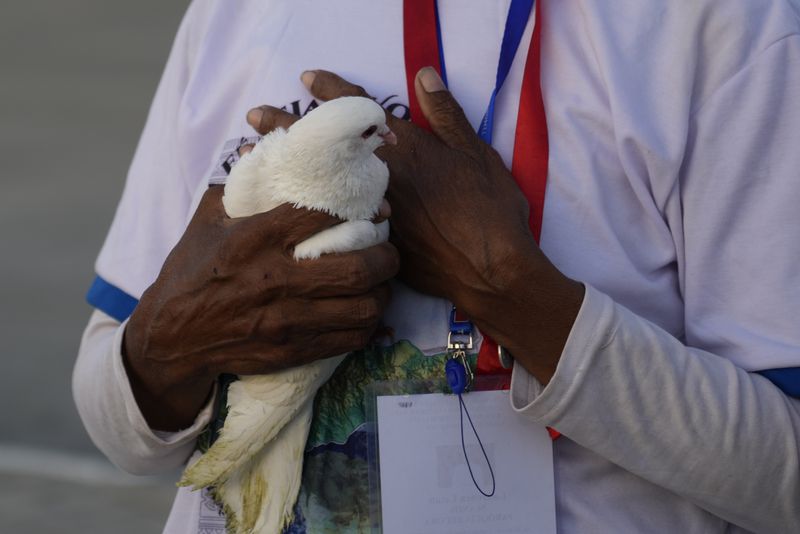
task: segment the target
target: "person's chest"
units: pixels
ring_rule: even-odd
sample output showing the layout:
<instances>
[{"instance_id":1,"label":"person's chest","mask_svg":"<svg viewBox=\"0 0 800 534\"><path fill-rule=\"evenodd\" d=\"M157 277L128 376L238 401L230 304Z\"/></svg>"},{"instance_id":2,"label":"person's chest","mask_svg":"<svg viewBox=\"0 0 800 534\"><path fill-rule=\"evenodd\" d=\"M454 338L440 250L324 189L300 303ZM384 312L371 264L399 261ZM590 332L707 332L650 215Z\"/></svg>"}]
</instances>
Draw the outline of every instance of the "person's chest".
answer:
<instances>
[{"instance_id":1,"label":"person's chest","mask_svg":"<svg viewBox=\"0 0 800 534\"><path fill-rule=\"evenodd\" d=\"M603 85L596 83L598 65L592 60L589 36L571 31L551 1L543 32L542 77L550 152L541 247L552 261L568 275L593 285L680 336L682 316L675 261L676 249L656 202L638 190L648 187L623 169L614 137L614 122ZM359 0L340 2L252 2L235 11L220 4L198 54L182 104L182 140L193 176L197 176L197 201L211 178L222 181L236 160L236 149L255 135L244 119L251 107L269 104L302 116L319 104L303 87L298 77L306 69L326 69L362 86L396 117L408 118L407 75L404 62L402 0L377 3ZM475 127L485 113L494 83L509 1L495 2L441 0L439 4L442 42L449 86ZM445 342L448 302L423 296L399 285L386 319L401 338L414 340L425 352L437 352ZM493 144L510 168L513 151L520 89L534 21L532 16L497 102Z\"/></svg>"}]
</instances>

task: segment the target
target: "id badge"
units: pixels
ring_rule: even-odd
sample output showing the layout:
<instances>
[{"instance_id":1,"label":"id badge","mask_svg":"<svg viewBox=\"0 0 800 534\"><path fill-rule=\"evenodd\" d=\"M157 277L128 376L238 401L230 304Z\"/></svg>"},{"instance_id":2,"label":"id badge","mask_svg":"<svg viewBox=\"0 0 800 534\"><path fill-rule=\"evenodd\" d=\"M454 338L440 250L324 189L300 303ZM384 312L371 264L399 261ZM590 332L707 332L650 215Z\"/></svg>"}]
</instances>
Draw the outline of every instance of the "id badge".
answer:
<instances>
[{"instance_id":1,"label":"id badge","mask_svg":"<svg viewBox=\"0 0 800 534\"><path fill-rule=\"evenodd\" d=\"M511 409L508 390L484 390L461 395L480 440L480 445L464 413L462 446L462 417L458 396L441 392L445 389L437 386L425 388L418 384L378 383L369 397L370 434L369 467L373 531L388 534L411 534L520 533L543 534L556 533L552 441L545 428L522 417ZM487 498L475 485L486 491L494 486L494 494Z\"/></svg>"}]
</instances>

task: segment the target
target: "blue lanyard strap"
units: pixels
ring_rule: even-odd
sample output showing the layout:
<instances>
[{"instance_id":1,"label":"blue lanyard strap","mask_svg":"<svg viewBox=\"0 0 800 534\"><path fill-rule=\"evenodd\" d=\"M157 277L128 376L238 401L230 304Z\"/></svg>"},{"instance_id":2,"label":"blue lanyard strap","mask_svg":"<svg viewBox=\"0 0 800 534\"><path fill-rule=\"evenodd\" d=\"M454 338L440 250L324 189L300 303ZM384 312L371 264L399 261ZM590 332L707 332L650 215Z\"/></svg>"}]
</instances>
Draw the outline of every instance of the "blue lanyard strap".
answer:
<instances>
[{"instance_id":1,"label":"blue lanyard strap","mask_svg":"<svg viewBox=\"0 0 800 534\"><path fill-rule=\"evenodd\" d=\"M448 85L442 39L442 33L440 23L438 4L438 0L434 0L434 8L436 32L440 67L442 81L446 86Z\"/></svg>"},{"instance_id":2,"label":"blue lanyard strap","mask_svg":"<svg viewBox=\"0 0 800 534\"><path fill-rule=\"evenodd\" d=\"M478 129L478 135L488 144L492 143L496 97L504 83L510 70L514 57L518 49L535 0L512 0L507 17L498 65L495 87L492 92L487 110Z\"/></svg>"},{"instance_id":3,"label":"blue lanyard strap","mask_svg":"<svg viewBox=\"0 0 800 534\"><path fill-rule=\"evenodd\" d=\"M481 139L488 144L492 143L496 98L506 80L523 35L534 4L534 0L512 0L507 16L498 63L495 86L492 91L487 109L480 124L477 132ZM436 25L442 80L447 84L446 70L443 53L437 1L436 10Z\"/></svg>"},{"instance_id":4,"label":"blue lanyard strap","mask_svg":"<svg viewBox=\"0 0 800 534\"><path fill-rule=\"evenodd\" d=\"M487 143L491 145L496 98L507 77L519 46L534 4L534 0L512 0L508 12L498 62L495 86L491 94L489 103L477 133ZM458 384L454 391L468 389L472 381L471 372L466 361L466 350L472 349L472 339L473 327L471 321L457 318L455 306L450 311L448 341L449 365L454 374L459 363L465 367L466 376L455 378L451 386ZM442 80L446 82L446 71L442 43L438 6L438 1L434 0L437 39Z\"/></svg>"}]
</instances>

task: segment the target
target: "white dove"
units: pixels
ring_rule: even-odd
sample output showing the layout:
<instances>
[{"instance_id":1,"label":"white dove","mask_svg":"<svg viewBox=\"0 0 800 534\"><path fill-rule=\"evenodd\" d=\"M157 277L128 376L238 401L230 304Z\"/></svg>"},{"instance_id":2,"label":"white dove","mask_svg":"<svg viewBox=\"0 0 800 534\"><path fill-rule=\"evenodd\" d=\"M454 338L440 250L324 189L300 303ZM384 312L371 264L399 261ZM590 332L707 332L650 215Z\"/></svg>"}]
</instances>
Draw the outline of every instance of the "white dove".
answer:
<instances>
[{"instance_id":1,"label":"white dove","mask_svg":"<svg viewBox=\"0 0 800 534\"><path fill-rule=\"evenodd\" d=\"M319 233L296 246L294 256L296 260L316 258L323 254L361 249L385 241L389 234L388 221L372 224L388 184L389 169L372 152L384 143L396 144L396 137L387 126L383 109L372 100L360 97L345 97L324 103L286 130L278 129L265 136L233 169L225 186L223 205L229 217L243 217L269 210L283 203L326 212L345 221ZM314 396L343 359L342 355L263 376L241 376L228 390L228 413L219 437L210 449L186 470L179 484L196 488L212 486L226 513L230 533L278 534L291 520L300 485L304 451L310 427Z\"/></svg>"}]
</instances>

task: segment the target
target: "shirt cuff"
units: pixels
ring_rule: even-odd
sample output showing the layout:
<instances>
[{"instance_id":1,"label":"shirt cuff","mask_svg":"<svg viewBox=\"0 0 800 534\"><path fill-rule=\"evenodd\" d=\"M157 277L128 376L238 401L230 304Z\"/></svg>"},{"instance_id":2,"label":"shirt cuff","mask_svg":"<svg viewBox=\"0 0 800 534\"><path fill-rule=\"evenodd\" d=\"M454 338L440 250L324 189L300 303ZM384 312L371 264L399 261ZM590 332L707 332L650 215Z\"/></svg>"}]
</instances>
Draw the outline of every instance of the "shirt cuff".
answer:
<instances>
[{"instance_id":1,"label":"shirt cuff","mask_svg":"<svg viewBox=\"0 0 800 534\"><path fill-rule=\"evenodd\" d=\"M583 381L590 363L595 354L610 343L614 336L615 327L613 301L607 296L585 283L585 294L583 302L569 335L555 372L549 383L545 387L521 365L515 361L512 375L510 401L512 408L518 413L542 424L557 428L560 416L565 413L573 397Z\"/></svg>"},{"instance_id":2,"label":"shirt cuff","mask_svg":"<svg viewBox=\"0 0 800 534\"><path fill-rule=\"evenodd\" d=\"M135 399L123 361L122 352L122 345L125 330L128 321L126 320L118 328L113 342L112 367L115 381L119 387L128 420L133 429L146 440L151 442L155 445L180 447L191 441L195 440L211 420L213 409L217 395L217 388L216 384L208 402L199 413L190 427L174 432L154 430L149 427Z\"/></svg>"}]
</instances>

